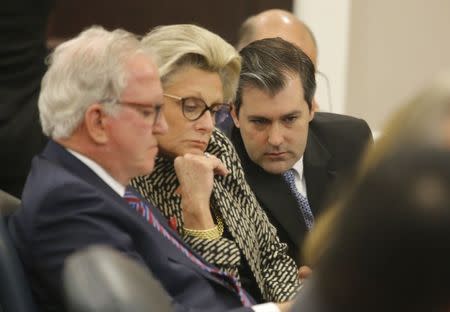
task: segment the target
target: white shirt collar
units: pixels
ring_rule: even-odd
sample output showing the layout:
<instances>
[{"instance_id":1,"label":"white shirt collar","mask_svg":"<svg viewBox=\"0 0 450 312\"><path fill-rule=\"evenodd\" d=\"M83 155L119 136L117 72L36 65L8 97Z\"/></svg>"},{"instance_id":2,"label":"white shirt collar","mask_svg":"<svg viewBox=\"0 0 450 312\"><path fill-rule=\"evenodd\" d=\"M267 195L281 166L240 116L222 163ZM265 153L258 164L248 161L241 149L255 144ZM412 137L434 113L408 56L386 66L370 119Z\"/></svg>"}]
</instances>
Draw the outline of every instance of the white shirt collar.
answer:
<instances>
[{"instance_id":1,"label":"white shirt collar","mask_svg":"<svg viewBox=\"0 0 450 312\"><path fill-rule=\"evenodd\" d=\"M108 172L93 160L79 153L68 148L65 149L73 155L92 170L96 174L109 186L117 193L122 197L125 195L125 187L111 176Z\"/></svg>"},{"instance_id":2,"label":"white shirt collar","mask_svg":"<svg viewBox=\"0 0 450 312\"><path fill-rule=\"evenodd\" d=\"M294 165L291 169L295 170L295 171L297 175L297 179L298 177L300 181L303 181L304 177L303 176L303 167L304 169L303 162L303 155Z\"/></svg>"}]
</instances>

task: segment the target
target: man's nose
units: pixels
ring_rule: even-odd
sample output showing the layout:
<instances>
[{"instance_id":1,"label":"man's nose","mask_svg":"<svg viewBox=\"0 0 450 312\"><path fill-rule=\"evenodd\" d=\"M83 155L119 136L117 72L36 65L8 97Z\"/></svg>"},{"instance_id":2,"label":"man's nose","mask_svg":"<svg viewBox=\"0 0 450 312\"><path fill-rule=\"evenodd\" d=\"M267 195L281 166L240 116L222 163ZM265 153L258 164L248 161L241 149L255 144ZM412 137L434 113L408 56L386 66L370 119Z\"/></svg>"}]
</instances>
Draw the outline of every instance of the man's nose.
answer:
<instances>
[{"instance_id":1,"label":"man's nose","mask_svg":"<svg viewBox=\"0 0 450 312\"><path fill-rule=\"evenodd\" d=\"M281 145L284 139L283 136L283 130L281 126L277 123L273 123L268 130L268 143L274 146L278 146Z\"/></svg>"}]
</instances>

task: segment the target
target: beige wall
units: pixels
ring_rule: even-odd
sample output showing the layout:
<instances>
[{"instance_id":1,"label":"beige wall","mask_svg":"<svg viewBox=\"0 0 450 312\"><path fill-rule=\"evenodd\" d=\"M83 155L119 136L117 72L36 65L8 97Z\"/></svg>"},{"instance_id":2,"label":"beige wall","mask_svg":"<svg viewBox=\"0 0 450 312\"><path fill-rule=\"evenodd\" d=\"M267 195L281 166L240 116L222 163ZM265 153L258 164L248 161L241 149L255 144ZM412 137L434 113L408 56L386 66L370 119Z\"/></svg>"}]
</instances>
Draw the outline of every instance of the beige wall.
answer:
<instances>
[{"instance_id":1,"label":"beige wall","mask_svg":"<svg viewBox=\"0 0 450 312\"><path fill-rule=\"evenodd\" d=\"M401 105L416 91L439 72L450 69L450 0L353 0L351 9L347 77L346 104L345 112L351 115L359 116L367 120L371 126L372 130L378 131L392 112Z\"/></svg>"},{"instance_id":2,"label":"beige wall","mask_svg":"<svg viewBox=\"0 0 450 312\"><path fill-rule=\"evenodd\" d=\"M351 6L352 0L294 0L294 13L301 19L307 23L315 35L318 46L318 70L326 74L330 83L330 89L323 79L319 79L317 85L316 98L322 111L331 111L337 113L345 113L346 105L347 76L348 64L348 48Z\"/></svg>"}]
</instances>

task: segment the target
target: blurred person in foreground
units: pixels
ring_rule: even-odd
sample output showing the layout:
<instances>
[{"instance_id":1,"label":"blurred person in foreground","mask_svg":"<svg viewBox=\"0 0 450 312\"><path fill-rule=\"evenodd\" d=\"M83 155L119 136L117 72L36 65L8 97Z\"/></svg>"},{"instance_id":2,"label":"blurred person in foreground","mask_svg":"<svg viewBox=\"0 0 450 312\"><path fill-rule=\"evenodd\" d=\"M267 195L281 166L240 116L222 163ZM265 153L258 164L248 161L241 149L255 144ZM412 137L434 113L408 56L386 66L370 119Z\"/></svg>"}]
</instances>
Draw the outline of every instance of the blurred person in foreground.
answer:
<instances>
[{"instance_id":1,"label":"blurred person in foreground","mask_svg":"<svg viewBox=\"0 0 450 312\"><path fill-rule=\"evenodd\" d=\"M450 269L448 265L450 258L449 251L450 245L450 148L446 147L427 146L423 147L418 143L393 150L370 167L361 178L357 185L338 204L338 209L327 240L327 244L316 264L314 272L299 295L298 300L292 311L324 312L363 311L374 312L379 311L446 312L450 311Z\"/></svg>"},{"instance_id":2,"label":"blurred person in foreground","mask_svg":"<svg viewBox=\"0 0 450 312\"><path fill-rule=\"evenodd\" d=\"M375 145L369 150L363 162L362 173L374 165L388 154L406 145L427 144L450 147L450 73L442 73L404 104L387 122L383 128L380 136L377 140Z\"/></svg>"},{"instance_id":3,"label":"blurred person in foreground","mask_svg":"<svg viewBox=\"0 0 450 312\"><path fill-rule=\"evenodd\" d=\"M286 302L294 296L299 286L296 264L286 253L286 246L279 241L275 228L271 225L247 183L237 154L228 138L214 127L217 112L229 108L229 104L234 98L238 81L241 62L238 52L220 37L203 28L192 25L170 25L156 28L142 39L144 46L154 50L159 59L158 64L164 92L164 115L169 126L168 132L158 135L159 150L154 171L149 175L134 179L131 184L138 189L144 197L155 203L165 216L168 222L184 239L188 244L209 262L238 277L244 286L258 302Z\"/></svg>"},{"instance_id":4,"label":"blurred person in foreground","mask_svg":"<svg viewBox=\"0 0 450 312\"><path fill-rule=\"evenodd\" d=\"M357 179L362 179L367 171L378 164L385 157L408 146L421 145L425 144L450 148L450 73L443 73L416 94L391 116L382 129L380 137L366 151L357 174ZM318 221L314 230L310 234L305 242L304 257L306 263L313 266L319 261L327 241L331 238L333 225L338 213L337 209L330 207L327 212Z\"/></svg>"},{"instance_id":5,"label":"blurred person in foreground","mask_svg":"<svg viewBox=\"0 0 450 312\"><path fill-rule=\"evenodd\" d=\"M160 114L164 101L158 70L149 53L143 51L141 44L133 35L122 30L109 32L99 27L92 27L73 39L59 45L51 56L49 68L43 79L39 103L40 116L44 132L50 139L43 153L34 158L31 171L24 189L21 208L10 218L9 229L14 243L22 260L40 311L65 311L62 272L65 260L76 251L95 244L107 245L125 254L151 271L171 297L174 311L265 311L259 307L250 308L254 301L243 289L236 278L207 263L185 244L178 234L169 227L165 219L151 203L145 201L132 188L125 188L133 177L146 174L153 170L158 147L157 136L168 132L164 115Z\"/></svg>"}]
</instances>

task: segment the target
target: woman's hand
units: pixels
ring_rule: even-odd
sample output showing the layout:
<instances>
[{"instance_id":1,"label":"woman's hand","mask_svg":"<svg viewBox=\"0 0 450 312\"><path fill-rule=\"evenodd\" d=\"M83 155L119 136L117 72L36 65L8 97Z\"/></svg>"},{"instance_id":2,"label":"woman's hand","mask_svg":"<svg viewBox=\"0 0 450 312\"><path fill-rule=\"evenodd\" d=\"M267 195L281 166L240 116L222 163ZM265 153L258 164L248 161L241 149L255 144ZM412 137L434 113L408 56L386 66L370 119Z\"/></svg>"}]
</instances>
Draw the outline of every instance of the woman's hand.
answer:
<instances>
[{"instance_id":1,"label":"woman's hand","mask_svg":"<svg viewBox=\"0 0 450 312\"><path fill-rule=\"evenodd\" d=\"M224 176L229 173L224 165L217 157L205 153L205 155L186 154L175 158L174 165L176 174L178 178L180 185L178 192L181 196L181 204L183 212L184 227L191 229L203 230L213 228L215 225L210 209L210 199L213 187L214 175L216 174Z\"/></svg>"}]
</instances>

